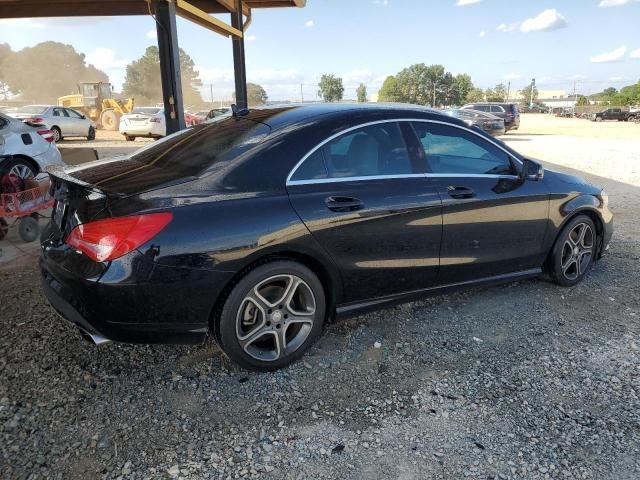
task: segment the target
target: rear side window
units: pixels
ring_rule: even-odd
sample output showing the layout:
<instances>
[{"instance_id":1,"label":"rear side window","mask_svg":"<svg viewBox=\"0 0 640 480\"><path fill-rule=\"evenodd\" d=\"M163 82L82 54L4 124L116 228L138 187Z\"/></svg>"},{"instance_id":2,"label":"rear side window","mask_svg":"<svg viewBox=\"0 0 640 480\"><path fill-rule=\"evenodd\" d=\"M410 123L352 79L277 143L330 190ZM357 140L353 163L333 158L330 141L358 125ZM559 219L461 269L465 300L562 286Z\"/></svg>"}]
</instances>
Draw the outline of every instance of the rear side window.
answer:
<instances>
[{"instance_id":1,"label":"rear side window","mask_svg":"<svg viewBox=\"0 0 640 480\"><path fill-rule=\"evenodd\" d=\"M493 113L504 113L505 111L505 110L502 106L498 105L491 105L490 108L490 112Z\"/></svg>"},{"instance_id":2,"label":"rear side window","mask_svg":"<svg viewBox=\"0 0 640 480\"><path fill-rule=\"evenodd\" d=\"M475 134L463 129L450 126L423 122L414 122L414 129L424 149L431 173L456 175L467 174L475 175L480 174L491 174L508 175L516 173L511 163L510 157L507 153Z\"/></svg>"},{"instance_id":3,"label":"rear side window","mask_svg":"<svg viewBox=\"0 0 640 480\"><path fill-rule=\"evenodd\" d=\"M53 116L58 117L66 117L68 116L64 108L54 108L53 111Z\"/></svg>"},{"instance_id":4,"label":"rear side window","mask_svg":"<svg viewBox=\"0 0 640 480\"><path fill-rule=\"evenodd\" d=\"M346 133L328 142L319 148L298 167L291 177L291 181L310 180L321 178L340 178L411 174L413 170L407 147L401 130L397 122L387 122L363 127Z\"/></svg>"}]
</instances>

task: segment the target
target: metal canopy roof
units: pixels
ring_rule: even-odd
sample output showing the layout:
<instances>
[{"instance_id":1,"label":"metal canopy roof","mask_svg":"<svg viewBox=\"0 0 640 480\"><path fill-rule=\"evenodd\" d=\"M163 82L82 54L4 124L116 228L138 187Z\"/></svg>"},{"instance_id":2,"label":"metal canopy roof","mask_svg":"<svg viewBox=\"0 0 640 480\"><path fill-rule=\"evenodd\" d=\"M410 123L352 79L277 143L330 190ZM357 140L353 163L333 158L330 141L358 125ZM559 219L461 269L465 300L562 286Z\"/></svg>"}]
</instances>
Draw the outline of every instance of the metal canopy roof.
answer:
<instances>
[{"instance_id":1,"label":"metal canopy roof","mask_svg":"<svg viewBox=\"0 0 640 480\"><path fill-rule=\"evenodd\" d=\"M148 4L146 0L0 0L0 18L62 17L93 16L144 15L148 14ZM207 13L230 13L235 11L235 0L189 0L190 4ZM248 9L279 7L303 7L307 0L243 0L243 14L248 14Z\"/></svg>"}]
</instances>

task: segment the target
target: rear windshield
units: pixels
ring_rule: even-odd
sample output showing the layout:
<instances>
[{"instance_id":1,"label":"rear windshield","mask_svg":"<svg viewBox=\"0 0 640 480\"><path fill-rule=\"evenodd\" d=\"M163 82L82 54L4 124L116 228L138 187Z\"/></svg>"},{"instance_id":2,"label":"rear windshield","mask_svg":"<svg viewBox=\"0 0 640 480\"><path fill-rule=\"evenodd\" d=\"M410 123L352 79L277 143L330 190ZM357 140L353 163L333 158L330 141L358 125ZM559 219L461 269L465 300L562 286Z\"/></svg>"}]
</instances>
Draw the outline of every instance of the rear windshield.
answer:
<instances>
[{"instance_id":1,"label":"rear windshield","mask_svg":"<svg viewBox=\"0 0 640 480\"><path fill-rule=\"evenodd\" d=\"M108 192L123 194L137 193L158 187L190 180L196 178L218 163L234 159L238 157L263 141L270 132L270 127L262 123L244 118L227 117L220 120L186 129L168 136L137 151L128 158L118 161L97 162L87 169L80 168L71 172L72 176Z\"/></svg>"},{"instance_id":2,"label":"rear windshield","mask_svg":"<svg viewBox=\"0 0 640 480\"><path fill-rule=\"evenodd\" d=\"M18 109L20 110L16 113L38 114L44 113L49 107L45 106L26 106L24 107Z\"/></svg>"},{"instance_id":3,"label":"rear windshield","mask_svg":"<svg viewBox=\"0 0 640 480\"><path fill-rule=\"evenodd\" d=\"M159 113L163 110L162 109L155 107L137 107L133 109L132 113L141 114L154 115Z\"/></svg>"}]
</instances>

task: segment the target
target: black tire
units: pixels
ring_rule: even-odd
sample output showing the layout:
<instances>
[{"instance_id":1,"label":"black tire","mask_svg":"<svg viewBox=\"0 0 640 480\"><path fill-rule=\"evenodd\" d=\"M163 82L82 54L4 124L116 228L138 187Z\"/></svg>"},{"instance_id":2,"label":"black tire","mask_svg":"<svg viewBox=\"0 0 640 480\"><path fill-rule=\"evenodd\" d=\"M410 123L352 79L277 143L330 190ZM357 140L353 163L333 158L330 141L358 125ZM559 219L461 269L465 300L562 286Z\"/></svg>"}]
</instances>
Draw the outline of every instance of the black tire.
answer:
<instances>
[{"instance_id":1,"label":"black tire","mask_svg":"<svg viewBox=\"0 0 640 480\"><path fill-rule=\"evenodd\" d=\"M136 137L135 136L131 136L125 135L125 137L126 141L131 142L135 141Z\"/></svg>"},{"instance_id":2,"label":"black tire","mask_svg":"<svg viewBox=\"0 0 640 480\"><path fill-rule=\"evenodd\" d=\"M88 141L92 141L95 140L96 134L95 128L91 126L88 131L87 138Z\"/></svg>"},{"instance_id":3,"label":"black tire","mask_svg":"<svg viewBox=\"0 0 640 480\"><path fill-rule=\"evenodd\" d=\"M53 139L55 143L56 143L62 140L63 139L61 131L59 127L55 126L51 128L51 130L53 135Z\"/></svg>"},{"instance_id":4,"label":"black tire","mask_svg":"<svg viewBox=\"0 0 640 480\"><path fill-rule=\"evenodd\" d=\"M593 222L587 215L578 215L567 223L558 236L550 255L548 267L551 279L556 283L562 286L573 286L581 281L591 268L596 258L598 242L597 231ZM586 225L590 230L590 237L586 237L589 233L585 231L585 238L589 240L582 245L575 245L576 233L580 225ZM584 255L579 255L575 249L583 250L584 245L591 245L591 251L588 258ZM573 263L569 263L569 255L576 258Z\"/></svg>"},{"instance_id":5,"label":"black tire","mask_svg":"<svg viewBox=\"0 0 640 480\"><path fill-rule=\"evenodd\" d=\"M14 159L7 163L2 169L19 176L23 181L26 179L35 177L38 172L30 162L22 159Z\"/></svg>"},{"instance_id":6,"label":"black tire","mask_svg":"<svg viewBox=\"0 0 640 480\"><path fill-rule=\"evenodd\" d=\"M40 232L38 220L31 216L20 218L19 225L19 233L20 237L25 243L29 243L35 241L38 237Z\"/></svg>"},{"instance_id":7,"label":"black tire","mask_svg":"<svg viewBox=\"0 0 640 480\"><path fill-rule=\"evenodd\" d=\"M235 362L245 369L257 371L269 371L285 367L301 357L317 340L321 334L326 314L326 303L324 289L318 277L307 267L294 261L282 260L262 265L247 273L233 288L226 300L214 327L214 335L221 349ZM309 291L313 298L313 313L304 313L304 321L310 320L311 324L290 322L295 316L289 308L294 299L286 305L278 305L280 295L285 295L288 290L286 277L292 279L290 285L294 285L294 279L301 280L298 290L293 289L293 294L302 294L310 301ZM273 295L269 298L277 302L267 310L268 301L263 304L264 309L257 308L247 297L257 291L261 292L260 288L271 289ZM277 331L285 337L284 342L291 351L280 353ZM240 331L246 326L245 321L252 321L254 325L249 325L248 332ZM254 305L252 318L246 319L246 313ZM256 339L246 341L244 348L241 344L241 336L245 332L244 339ZM279 293L277 284L281 280L283 284ZM273 358L268 357L273 345ZM255 335L260 331L265 332L260 335ZM259 312L264 311L264 316Z\"/></svg>"}]
</instances>

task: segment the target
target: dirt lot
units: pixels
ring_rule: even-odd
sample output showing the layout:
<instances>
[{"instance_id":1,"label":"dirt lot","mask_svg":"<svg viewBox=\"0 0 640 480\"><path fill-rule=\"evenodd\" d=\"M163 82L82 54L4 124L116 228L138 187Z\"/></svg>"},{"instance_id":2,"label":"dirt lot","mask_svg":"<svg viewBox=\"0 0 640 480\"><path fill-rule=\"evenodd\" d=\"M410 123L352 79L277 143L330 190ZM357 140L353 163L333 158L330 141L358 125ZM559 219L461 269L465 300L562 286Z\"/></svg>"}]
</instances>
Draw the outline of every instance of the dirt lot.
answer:
<instances>
[{"instance_id":1,"label":"dirt lot","mask_svg":"<svg viewBox=\"0 0 640 480\"><path fill-rule=\"evenodd\" d=\"M524 154L545 159L547 168L584 172L585 177L606 187L616 218L616 231L608 256L576 287L566 289L538 280L432 298L329 325L319 344L300 362L285 370L270 374L250 374L225 363L213 345L198 347L106 345L97 349L83 342L73 328L59 320L40 295L35 257L0 264L0 329L0 470L3 478L127 478L420 479L569 479L632 480L640 476L640 125L592 122L528 115L523 117L521 131L506 135L505 141Z\"/></svg>"}]
</instances>

